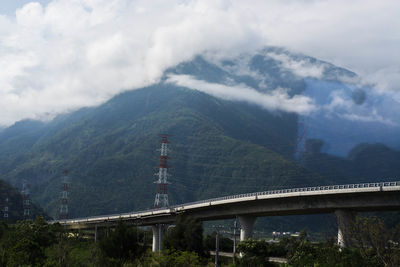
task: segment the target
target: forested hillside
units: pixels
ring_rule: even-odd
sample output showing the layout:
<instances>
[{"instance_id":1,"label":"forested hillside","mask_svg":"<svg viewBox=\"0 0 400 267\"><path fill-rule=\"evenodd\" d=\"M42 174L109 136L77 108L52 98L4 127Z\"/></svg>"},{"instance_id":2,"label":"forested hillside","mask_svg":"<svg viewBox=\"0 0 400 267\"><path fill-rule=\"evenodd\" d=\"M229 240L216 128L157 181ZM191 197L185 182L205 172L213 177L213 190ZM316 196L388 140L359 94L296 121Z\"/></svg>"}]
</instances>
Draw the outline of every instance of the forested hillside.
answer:
<instances>
[{"instance_id":1,"label":"forested hillside","mask_svg":"<svg viewBox=\"0 0 400 267\"><path fill-rule=\"evenodd\" d=\"M303 165L308 169L320 174L324 177L339 184L352 182L357 183L383 181L396 181L400 180L400 151L388 147L382 144L361 144L355 147L351 150L346 158L339 157L327 154L320 151L323 144L322 140L307 140L307 150L303 154L301 160Z\"/></svg>"},{"instance_id":2,"label":"forested hillside","mask_svg":"<svg viewBox=\"0 0 400 267\"><path fill-rule=\"evenodd\" d=\"M152 207L155 190L154 182L158 157L159 133L171 134L171 154L170 200L171 204L230 194L264 190L268 188L288 187L327 183L323 178L306 170L285 156L293 153L296 139L296 116L292 114L274 114L246 104L237 104L215 98L202 93L170 85L159 85L122 94L97 108L80 110L33 129L29 132L18 129L34 122L21 123L3 132L1 146L9 148L19 137L5 135L11 130L25 132L24 140L32 140L19 150L10 151L7 157L1 157L1 169L5 177L13 183L18 183L22 178L31 180L33 197L54 216L58 208L58 196L61 188L62 170L70 169L71 183L70 208L71 216L92 215L109 212L119 212L149 208Z\"/></svg>"}]
</instances>

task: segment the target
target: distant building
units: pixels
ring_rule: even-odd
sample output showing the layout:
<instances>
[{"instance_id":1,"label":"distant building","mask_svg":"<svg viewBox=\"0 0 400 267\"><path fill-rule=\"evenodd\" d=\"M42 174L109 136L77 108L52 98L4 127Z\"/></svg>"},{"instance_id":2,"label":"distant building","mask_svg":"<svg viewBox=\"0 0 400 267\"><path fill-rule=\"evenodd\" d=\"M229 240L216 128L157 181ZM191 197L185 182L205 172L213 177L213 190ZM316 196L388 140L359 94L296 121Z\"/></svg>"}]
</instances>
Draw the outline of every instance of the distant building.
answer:
<instances>
[{"instance_id":1,"label":"distant building","mask_svg":"<svg viewBox=\"0 0 400 267\"><path fill-rule=\"evenodd\" d=\"M298 232L293 232L295 233L289 232L282 232L274 231L273 230L272 235L273 240L285 237L297 237L301 234Z\"/></svg>"}]
</instances>

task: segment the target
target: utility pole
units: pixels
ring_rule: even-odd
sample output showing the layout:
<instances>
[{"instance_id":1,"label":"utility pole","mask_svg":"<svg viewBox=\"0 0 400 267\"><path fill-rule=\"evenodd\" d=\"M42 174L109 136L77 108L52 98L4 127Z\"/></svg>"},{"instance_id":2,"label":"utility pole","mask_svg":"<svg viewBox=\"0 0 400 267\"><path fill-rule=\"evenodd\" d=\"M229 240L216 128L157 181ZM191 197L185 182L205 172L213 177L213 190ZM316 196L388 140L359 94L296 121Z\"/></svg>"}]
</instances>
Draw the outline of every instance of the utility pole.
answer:
<instances>
[{"instance_id":1,"label":"utility pole","mask_svg":"<svg viewBox=\"0 0 400 267\"><path fill-rule=\"evenodd\" d=\"M219 265L219 249L220 233L220 229L224 227L220 225L214 225L213 227L215 228L216 232L216 238L215 245L216 243L215 250L215 267L218 267Z\"/></svg>"},{"instance_id":2,"label":"utility pole","mask_svg":"<svg viewBox=\"0 0 400 267\"><path fill-rule=\"evenodd\" d=\"M233 235L234 239L233 242L234 240L233 247L233 264L235 264L236 258L236 236L237 222L237 218L235 218L233 230Z\"/></svg>"},{"instance_id":3,"label":"utility pole","mask_svg":"<svg viewBox=\"0 0 400 267\"><path fill-rule=\"evenodd\" d=\"M163 227L162 226L164 225L160 224L158 226L159 235L158 236L159 241L158 239L158 253L159 255L161 254L162 244L161 246L162 240L162 232L163 228L162 230Z\"/></svg>"},{"instance_id":4,"label":"utility pole","mask_svg":"<svg viewBox=\"0 0 400 267\"><path fill-rule=\"evenodd\" d=\"M215 267L216 267L220 266L218 265L219 257L219 231L217 227L216 236L216 242L215 257Z\"/></svg>"}]
</instances>

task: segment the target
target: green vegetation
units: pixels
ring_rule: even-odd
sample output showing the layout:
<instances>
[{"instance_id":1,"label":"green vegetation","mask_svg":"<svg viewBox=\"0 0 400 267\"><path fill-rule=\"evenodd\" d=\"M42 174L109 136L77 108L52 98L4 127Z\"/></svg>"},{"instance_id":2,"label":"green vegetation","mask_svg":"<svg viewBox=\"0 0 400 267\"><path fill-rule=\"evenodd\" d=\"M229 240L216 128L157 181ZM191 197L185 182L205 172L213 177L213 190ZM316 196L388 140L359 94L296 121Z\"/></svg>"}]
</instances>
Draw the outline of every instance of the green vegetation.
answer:
<instances>
[{"instance_id":1,"label":"green vegetation","mask_svg":"<svg viewBox=\"0 0 400 267\"><path fill-rule=\"evenodd\" d=\"M164 241L164 249L159 253L151 253L150 240L145 238L146 232L120 222L107 234L99 234L101 240L97 243L85 233L67 231L58 224L48 225L41 216L34 221L25 221L19 222L14 225L0 224L0 266L10 267L23 266L53 266L66 267L70 266L117 267L121 266L166 267L213 266L214 259L209 256L210 248L206 245L210 237L203 238L201 224L193 219L180 217L175 226L168 229ZM244 255L237 258L234 265L232 259L220 257L220 266L255 266L279 266L279 263L269 262L269 257L275 257L286 258L288 262L286 266L300 267L331 266L377 267L381 266L390 267L400 266L400 224L392 229L384 225L383 221L375 217L357 218L351 230L352 247L340 249L332 238L319 243L310 241L305 232L301 233L299 237L293 237L285 238L276 243L268 242L264 240L249 240L238 243L237 251ZM227 247L221 246L221 251L232 251L227 241Z\"/></svg>"},{"instance_id":2,"label":"green vegetation","mask_svg":"<svg viewBox=\"0 0 400 267\"><path fill-rule=\"evenodd\" d=\"M385 224L383 220L376 217L367 217L365 218L358 218L352 227L351 231L353 246L357 247L362 257L365 258L370 259L384 266L400 266L400 224L398 223L392 227L388 227L387 223Z\"/></svg>"},{"instance_id":3,"label":"green vegetation","mask_svg":"<svg viewBox=\"0 0 400 267\"><path fill-rule=\"evenodd\" d=\"M10 267L25 266L67 267L86 266L112 267L123 266L206 266L209 260L202 245L202 224L192 220L180 220L175 227L170 231L165 239L165 246L169 248L160 253L152 254L149 242L151 240L143 238L146 233L134 227L129 227L121 222L107 234L100 234L101 240L97 243L83 233L66 231L60 224L47 224L41 216L34 221L21 221L14 225L0 224L0 266Z\"/></svg>"},{"instance_id":4,"label":"green vegetation","mask_svg":"<svg viewBox=\"0 0 400 267\"><path fill-rule=\"evenodd\" d=\"M62 172L65 168L70 171L71 183L69 205L70 217L87 216L146 209L152 207L155 191L153 175L157 166L159 142L158 134L163 132L171 134L171 160L169 196L170 204L175 204L232 194L259 191L270 189L326 183L324 179L300 166L289 158L295 148L297 117L292 114L274 114L246 104L224 101L202 93L168 84L159 84L146 89L128 92L115 97L103 105L95 108L83 109L71 114L61 116L46 124L27 121L18 123L0 133L0 175L13 184L19 184L22 179L28 179L32 186L31 192L33 200L41 205L51 216L56 217L59 209L59 194L61 190Z\"/></svg>"},{"instance_id":5,"label":"green vegetation","mask_svg":"<svg viewBox=\"0 0 400 267\"><path fill-rule=\"evenodd\" d=\"M304 167L323 176L330 180L334 181L338 184L351 183L355 183L376 182L378 178L381 181L388 181L399 178L400 176L400 151L392 149L382 144L361 144L353 148L349 153L347 158L343 158L320 152L324 142L320 140L311 139L306 142L306 150L301 157Z\"/></svg>"},{"instance_id":6,"label":"green vegetation","mask_svg":"<svg viewBox=\"0 0 400 267\"><path fill-rule=\"evenodd\" d=\"M392 267L399 266L400 262L400 224L393 228L388 228L381 219L374 217L358 217L356 221L351 227L350 232L352 243L352 248L339 248L333 239L329 239L324 242L311 242L304 231L297 237L284 238L278 243L269 243L264 240L258 241L250 240L242 242L238 245L238 251L244 253L244 257L239 260L238 266L275 266L266 260L269 257L283 257L288 259L288 265L294 267L335 266L350 266L369 267L383 266Z\"/></svg>"},{"instance_id":7,"label":"green vegetation","mask_svg":"<svg viewBox=\"0 0 400 267\"><path fill-rule=\"evenodd\" d=\"M171 134L171 149L169 199L171 205L226 195L275 189L338 183L364 182L380 178L385 179L399 176L400 153L380 146L358 146L347 159L339 158L320 153L319 149L308 149L302 159L303 166L292 160L297 138L297 117L292 114L276 114L242 103L232 103L195 91L168 84L159 84L145 89L127 92L117 96L99 107L83 109L57 118L49 123L40 123L32 121L19 122L0 133L0 176L14 185L20 185L22 179L28 179L32 186L31 194L34 202L40 204L49 215L56 218L59 211L62 171L68 168L71 180L69 206L69 217L76 217L135 211L152 207L156 188L153 183L158 159L159 138L158 134L162 132ZM313 230L326 224L327 219L310 220L300 217L295 225L291 218L259 220L256 227L268 231L279 229L297 231L308 226Z\"/></svg>"},{"instance_id":8,"label":"green vegetation","mask_svg":"<svg viewBox=\"0 0 400 267\"><path fill-rule=\"evenodd\" d=\"M174 227L167 231L166 235L163 241L163 248L164 248L172 252L179 251L184 251L193 252L200 256L200 257L204 257L207 253L205 250L203 243L203 233L202 222L187 218L179 217Z\"/></svg>"},{"instance_id":9,"label":"green vegetation","mask_svg":"<svg viewBox=\"0 0 400 267\"><path fill-rule=\"evenodd\" d=\"M134 260L144 253L146 248L144 244L139 244L139 234L137 228L130 228L126 225L121 222L116 226L114 231L111 232L107 238L105 238L99 242L99 247L101 252L103 252L104 256L113 260L114 263L122 264L123 262L132 261Z\"/></svg>"}]
</instances>

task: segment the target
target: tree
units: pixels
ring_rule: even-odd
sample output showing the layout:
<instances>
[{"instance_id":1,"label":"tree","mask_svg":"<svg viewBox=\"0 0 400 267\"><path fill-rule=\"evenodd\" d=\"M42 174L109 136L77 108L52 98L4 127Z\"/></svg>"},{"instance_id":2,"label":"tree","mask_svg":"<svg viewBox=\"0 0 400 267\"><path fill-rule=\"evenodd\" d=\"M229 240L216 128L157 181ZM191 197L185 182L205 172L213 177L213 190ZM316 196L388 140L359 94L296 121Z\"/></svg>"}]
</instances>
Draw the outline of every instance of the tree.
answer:
<instances>
[{"instance_id":1,"label":"tree","mask_svg":"<svg viewBox=\"0 0 400 267\"><path fill-rule=\"evenodd\" d=\"M119 222L114 231L112 231L108 237L100 241L99 245L100 249L105 256L111 258L121 261L125 261L132 260L138 258L142 255L144 251L144 247L138 244L138 235L137 228L128 228L122 221Z\"/></svg>"},{"instance_id":2,"label":"tree","mask_svg":"<svg viewBox=\"0 0 400 267\"><path fill-rule=\"evenodd\" d=\"M272 266L276 265L273 263L269 262L268 258L270 255L271 248L270 250L271 245L264 240L246 240L239 243L237 248L238 252L242 253L243 257L239 259L238 266L253 266L257 267Z\"/></svg>"},{"instance_id":3,"label":"tree","mask_svg":"<svg viewBox=\"0 0 400 267\"><path fill-rule=\"evenodd\" d=\"M381 265L391 267L400 266L400 224L392 228L388 228L382 220L376 217L357 217L355 222L351 227L351 235L354 240L355 244L360 250L363 257L372 260L376 259Z\"/></svg>"},{"instance_id":4,"label":"tree","mask_svg":"<svg viewBox=\"0 0 400 267\"><path fill-rule=\"evenodd\" d=\"M169 230L166 235L163 242L164 248L168 249L172 251L188 251L197 253L201 257L205 256L206 254L203 244L203 230L201 222L193 219L183 217L179 217L177 220L176 225Z\"/></svg>"},{"instance_id":5,"label":"tree","mask_svg":"<svg viewBox=\"0 0 400 267\"><path fill-rule=\"evenodd\" d=\"M158 262L160 267L168 267L172 266L177 267L197 267L204 266L201 262L201 261L199 257L196 253L192 252L184 251L173 251L173 252L161 254L160 256L155 255L155 260Z\"/></svg>"},{"instance_id":6,"label":"tree","mask_svg":"<svg viewBox=\"0 0 400 267\"><path fill-rule=\"evenodd\" d=\"M222 251L227 252L231 252L233 249L233 240L230 239L230 238L220 235L219 240L219 250ZM204 245L208 252L209 251L213 251L215 250L216 242L216 232L214 232L210 235L206 235L204 239Z\"/></svg>"},{"instance_id":7,"label":"tree","mask_svg":"<svg viewBox=\"0 0 400 267\"><path fill-rule=\"evenodd\" d=\"M60 230L54 225L47 224L43 217L37 217L34 223L32 220L19 222L13 228L8 231L4 241L5 253L4 258L6 258L7 266L23 266L27 265L32 266L39 265L43 265L46 257L45 254L45 249L58 241L56 232Z\"/></svg>"}]
</instances>

